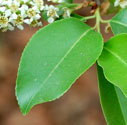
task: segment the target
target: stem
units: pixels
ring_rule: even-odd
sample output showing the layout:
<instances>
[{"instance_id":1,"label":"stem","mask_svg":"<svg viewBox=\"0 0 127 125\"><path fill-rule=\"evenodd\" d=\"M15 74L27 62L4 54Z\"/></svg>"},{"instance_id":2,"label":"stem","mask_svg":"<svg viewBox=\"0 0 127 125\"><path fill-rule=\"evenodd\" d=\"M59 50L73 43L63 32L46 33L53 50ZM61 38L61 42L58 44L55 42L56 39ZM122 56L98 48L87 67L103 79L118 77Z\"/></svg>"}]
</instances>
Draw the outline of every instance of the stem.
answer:
<instances>
[{"instance_id":1,"label":"stem","mask_svg":"<svg viewBox=\"0 0 127 125\"><path fill-rule=\"evenodd\" d=\"M85 17L80 20L86 22L87 20L96 18L96 23L94 27L92 28L95 29L100 33L101 32L100 27L101 22L102 23L106 23L109 24L110 20L104 20L101 18L100 11L99 6L96 10L94 15ZM81 4L76 8L79 9L83 7L83 5L83 3ZM84 2L84 6L85 5L84 7L87 7L89 4L87 4L86 0ZM100 4L100 0L97 0L98 4ZM85 4L85 2L86 2L86 3Z\"/></svg>"},{"instance_id":2,"label":"stem","mask_svg":"<svg viewBox=\"0 0 127 125\"><path fill-rule=\"evenodd\" d=\"M101 19L99 9L98 7L95 13L96 19L96 25L95 26L98 32L100 33L100 21Z\"/></svg>"},{"instance_id":3,"label":"stem","mask_svg":"<svg viewBox=\"0 0 127 125\"><path fill-rule=\"evenodd\" d=\"M92 16L88 16L81 19L81 21L86 21L90 19L94 19L96 16L94 15Z\"/></svg>"},{"instance_id":4,"label":"stem","mask_svg":"<svg viewBox=\"0 0 127 125\"><path fill-rule=\"evenodd\" d=\"M112 20L104 20L101 18L100 17L100 22L103 23L108 23Z\"/></svg>"},{"instance_id":5,"label":"stem","mask_svg":"<svg viewBox=\"0 0 127 125\"><path fill-rule=\"evenodd\" d=\"M96 24L94 28L97 29L97 30L100 34L100 23L108 23L109 25L110 20L103 20L101 17L99 8L98 7L95 13L96 19Z\"/></svg>"}]
</instances>

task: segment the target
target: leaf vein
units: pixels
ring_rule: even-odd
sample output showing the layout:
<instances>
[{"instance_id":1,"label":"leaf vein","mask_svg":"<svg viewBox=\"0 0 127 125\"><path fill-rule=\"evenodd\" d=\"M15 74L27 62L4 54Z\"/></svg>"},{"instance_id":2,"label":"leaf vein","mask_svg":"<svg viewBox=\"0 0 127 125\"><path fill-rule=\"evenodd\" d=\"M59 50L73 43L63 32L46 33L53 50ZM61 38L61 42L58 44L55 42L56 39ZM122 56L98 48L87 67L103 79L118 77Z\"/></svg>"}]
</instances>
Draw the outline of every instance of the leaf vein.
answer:
<instances>
[{"instance_id":1,"label":"leaf vein","mask_svg":"<svg viewBox=\"0 0 127 125\"><path fill-rule=\"evenodd\" d=\"M121 114L122 112L124 122L126 123L126 122L123 110L121 104L122 103L118 100L120 100L115 86L112 88L114 88L117 98L117 100L120 106Z\"/></svg>"},{"instance_id":2,"label":"leaf vein","mask_svg":"<svg viewBox=\"0 0 127 125\"><path fill-rule=\"evenodd\" d=\"M111 20L111 22L119 24L125 26L123 27L127 27L127 24L125 24L121 22L115 20Z\"/></svg>"},{"instance_id":3,"label":"leaf vein","mask_svg":"<svg viewBox=\"0 0 127 125\"><path fill-rule=\"evenodd\" d=\"M109 49L105 47L103 48L106 50L114 56L127 67L127 62L124 60L117 54Z\"/></svg>"}]
</instances>

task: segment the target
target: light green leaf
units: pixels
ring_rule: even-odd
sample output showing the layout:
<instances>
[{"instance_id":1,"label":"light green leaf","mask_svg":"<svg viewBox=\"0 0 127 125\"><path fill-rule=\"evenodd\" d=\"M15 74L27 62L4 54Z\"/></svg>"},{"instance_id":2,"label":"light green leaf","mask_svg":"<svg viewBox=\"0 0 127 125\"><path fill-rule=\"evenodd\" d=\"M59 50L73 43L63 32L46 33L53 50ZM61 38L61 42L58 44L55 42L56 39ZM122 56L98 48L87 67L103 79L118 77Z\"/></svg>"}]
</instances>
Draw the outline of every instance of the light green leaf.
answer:
<instances>
[{"instance_id":1,"label":"light green leaf","mask_svg":"<svg viewBox=\"0 0 127 125\"><path fill-rule=\"evenodd\" d=\"M113 17L110 23L112 30L114 34L127 33L127 8L124 8L126 9L122 9L115 17Z\"/></svg>"},{"instance_id":2,"label":"light green leaf","mask_svg":"<svg viewBox=\"0 0 127 125\"><path fill-rule=\"evenodd\" d=\"M108 125L127 125L127 98L125 96L118 87L115 86L105 79L102 68L98 66L97 65L98 74L99 86L100 94L100 98L103 111Z\"/></svg>"},{"instance_id":3,"label":"light green leaf","mask_svg":"<svg viewBox=\"0 0 127 125\"><path fill-rule=\"evenodd\" d=\"M100 55L102 51L103 46L103 42L102 38L100 34L94 31L88 26L82 22L77 19L73 18L69 18L67 19L61 20L49 25L42 29L37 32L32 38L24 50L21 60L18 73L16 90L16 94L19 105L23 114L27 114L34 105L53 100L63 95L71 86L79 76L87 70L91 66L95 63L97 59Z\"/></svg>"},{"instance_id":4,"label":"light green leaf","mask_svg":"<svg viewBox=\"0 0 127 125\"><path fill-rule=\"evenodd\" d=\"M120 88L127 97L127 34L121 34L119 35L118 35L112 38L107 42L105 43L103 51L98 61L98 64L103 68L106 79L110 81L112 83Z\"/></svg>"}]
</instances>

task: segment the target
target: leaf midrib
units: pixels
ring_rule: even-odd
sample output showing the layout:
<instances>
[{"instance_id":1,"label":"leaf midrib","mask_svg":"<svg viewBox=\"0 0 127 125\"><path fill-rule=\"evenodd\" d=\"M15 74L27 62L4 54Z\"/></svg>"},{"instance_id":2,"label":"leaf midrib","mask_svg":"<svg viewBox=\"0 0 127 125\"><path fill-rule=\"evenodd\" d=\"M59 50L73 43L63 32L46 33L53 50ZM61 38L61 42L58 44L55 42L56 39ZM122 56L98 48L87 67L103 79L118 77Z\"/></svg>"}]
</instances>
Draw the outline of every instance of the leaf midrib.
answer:
<instances>
[{"instance_id":1,"label":"leaf midrib","mask_svg":"<svg viewBox=\"0 0 127 125\"><path fill-rule=\"evenodd\" d=\"M123 64L127 67L127 62L120 57L119 55L108 48L106 47L103 48L115 57Z\"/></svg>"},{"instance_id":2,"label":"leaf midrib","mask_svg":"<svg viewBox=\"0 0 127 125\"><path fill-rule=\"evenodd\" d=\"M121 22L115 20L111 20L111 22L119 24L127 28L127 24L125 24Z\"/></svg>"},{"instance_id":3,"label":"leaf midrib","mask_svg":"<svg viewBox=\"0 0 127 125\"><path fill-rule=\"evenodd\" d=\"M45 79L43 83L38 90L36 94L32 96L29 102L26 107L25 111L25 115L27 111L29 106L30 106L31 103L34 98L41 89L42 88L44 83L50 78L53 73L64 60L72 50L77 44L89 31L94 30L91 28L89 29L82 34L79 38L71 47L65 54L61 59L51 71L49 74Z\"/></svg>"},{"instance_id":4,"label":"leaf midrib","mask_svg":"<svg viewBox=\"0 0 127 125\"><path fill-rule=\"evenodd\" d=\"M126 119L124 116L124 113L122 109L121 102L119 101L119 97L117 93L116 87L114 85L114 89L117 97L118 102L120 106L121 112L123 116L123 121L124 119L125 124L127 124Z\"/></svg>"}]
</instances>

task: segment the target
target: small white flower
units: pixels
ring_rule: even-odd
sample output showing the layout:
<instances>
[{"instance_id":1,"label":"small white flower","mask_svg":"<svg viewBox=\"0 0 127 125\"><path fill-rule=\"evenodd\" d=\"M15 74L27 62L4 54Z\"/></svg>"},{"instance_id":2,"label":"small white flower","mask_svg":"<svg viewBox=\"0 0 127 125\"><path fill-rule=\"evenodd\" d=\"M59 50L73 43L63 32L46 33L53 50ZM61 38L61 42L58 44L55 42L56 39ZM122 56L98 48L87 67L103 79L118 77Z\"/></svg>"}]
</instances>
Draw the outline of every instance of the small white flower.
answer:
<instances>
[{"instance_id":1,"label":"small white flower","mask_svg":"<svg viewBox=\"0 0 127 125\"><path fill-rule=\"evenodd\" d=\"M24 22L25 23L29 25L31 24L31 20L29 19L25 19Z\"/></svg>"},{"instance_id":2,"label":"small white flower","mask_svg":"<svg viewBox=\"0 0 127 125\"><path fill-rule=\"evenodd\" d=\"M12 14L10 9L9 9L5 11L5 17L8 17Z\"/></svg>"},{"instance_id":3,"label":"small white flower","mask_svg":"<svg viewBox=\"0 0 127 125\"><path fill-rule=\"evenodd\" d=\"M8 24L8 30L13 31L14 29L14 27L10 24Z\"/></svg>"},{"instance_id":4,"label":"small white flower","mask_svg":"<svg viewBox=\"0 0 127 125\"><path fill-rule=\"evenodd\" d=\"M53 17L49 17L48 20L49 23L53 23L54 22L54 18Z\"/></svg>"},{"instance_id":5,"label":"small white flower","mask_svg":"<svg viewBox=\"0 0 127 125\"><path fill-rule=\"evenodd\" d=\"M21 25L17 25L17 29L18 27L21 31L22 30L25 28Z\"/></svg>"},{"instance_id":6,"label":"small white flower","mask_svg":"<svg viewBox=\"0 0 127 125\"><path fill-rule=\"evenodd\" d=\"M48 5L50 6L46 5L45 8L46 12L47 10L47 16L49 17L48 20L49 24L50 23L54 22L55 19L59 17L60 16L56 13L60 10L58 8L52 5Z\"/></svg>"},{"instance_id":7,"label":"small white flower","mask_svg":"<svg viewBox=\"0 0 127 125\"><path fill-rule=\"evenodd\" d=\"M41 11L44 10L44 4L43 0L34 0L34 6L35 6L41 10Z\"/></svg>"},{"instance_id":8,"label":"small white flower","mask_svg":"<svg viewBox=\"0 0 127 125\"><path fill-rule=\"evenodd\" d=\"M115 8L117 6L121 6L119 7L123 8L127 7L127 0L116 0L114 4Z\"/></svg>"},{"instance_id":9,"label":"small white flower","mask_svg":"<svg viewBox=\"0 0 127 125\"><path fill-rule=\"evenodd\" d=\"M63 16L64 18L69 17L70 17L71 13L70 9L69 9L65 7L66 8L63 8L64 11Z\"/></svg>"},{"instance_id":10,"label":"small white flower","mask_svg":"<svg viewBox=\"0 0 127 125\"><path fill-rule=\"evenodd\" d=\"M8 25L8 18L4 16L0 16L0 26L1 28L9 26Z\"/></svg>"},{"instance_id":11,"label":"small white flower","mask_svg":"<svg viewBox=\"0 0 127 125\"><path fill-rule=\"evenodd\" d=\"M52 17L59 17L57 13L57 11L58 11L60 10L56 7L52 5L48 6L47 5L45 9L47 10L47 16Z\"/></svg>"},{"instance_id":12,"label":"small white flower","mask_svg":"<svg viewBox=\"0 0 127 125\"><path fill-rule=\"evenodd\" d=\"M17 15L18 14L14 13L11 15L12 19L17 19Z\"/></svg>"},{"instance_id":13,"label":"small white flower","mask_svg":"<svg viewBox=\"0 0 127 125\"><path fill-rule=\"evenodd\" d=\"M7 7L0 7L0 12L5 12L6 8Z\"/></svg>"},{"instance_id":14,"label":"small white flower","mask_svg":"<svg viewBox=\"0 0 127 125\"><path fill-rule=\"evenodd\" d=\"M26 10L27 12L29 8L28 5L23 4L19 9L22 16L27 16L26 14Z\"/></svg>"}]
</instances>

